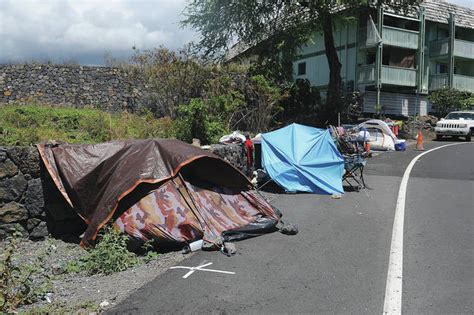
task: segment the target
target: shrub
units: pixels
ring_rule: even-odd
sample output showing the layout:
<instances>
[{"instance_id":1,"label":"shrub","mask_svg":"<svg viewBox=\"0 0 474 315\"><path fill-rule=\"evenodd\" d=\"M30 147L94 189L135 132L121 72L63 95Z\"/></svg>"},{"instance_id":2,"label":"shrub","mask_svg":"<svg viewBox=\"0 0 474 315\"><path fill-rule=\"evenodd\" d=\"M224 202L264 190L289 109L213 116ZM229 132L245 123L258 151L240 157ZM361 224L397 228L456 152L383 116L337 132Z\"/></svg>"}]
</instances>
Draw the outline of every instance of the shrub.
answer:
<instances>
[{"instance_id":1,"label":"shrub","mask_svg":"<svg viewBox=\"0 0 474 315\"><path fill-rule=\"evenodd\" d=\"M474 109L474 97L472 93L464 91L460 91L455 89L445 88L438 90L432 91L428 97L433 106L433 108L438 116L439 117L443 117L447 115L450 111L459 110Z\"/></svg>"},{"instance_id":2,"label":"shrub","mask_svg":"<svg viewBox=\"0 0 474 315\"><path fill-rule=\"evenodd\" d=\"M80 271L79 270L87 272L89 274L110 274L116 272L123 271L133 266L139 265L139 259L135 254L127 250L128 236L110 227L104 227L99 234L99 240L96 246L88 250L88 253L77 262L71 262L66 266L66 270L70 272Z\"/></svg>"},{"instance_id":3,"label":"shrub","mask_svg":"<svg viewBox=\"0 0 474 315\"><path fill-rule=\"evenodd\" d=\"M247 66L232 64L223 64L209 63L192 54L186 49L175 52L162 48L141 52L137 51L130 65L125 65L124 69L133 77L145 78L147 85L151 88L150 103L155 105L151 109L156 116L165 115L176 121L174 125L177 138L189 142L194 137L200 139L203 144L215 141L224 133L237 129L258 132L268 130L274 122L275 116L280 109L278 105L279 89L261 75L252 76Z\"/></svg>"},{"instance_id":4,"label":"shrub","mask_svg":"<svg viewBox=\"0 0 474 315\"><path fill-rule=\"evenodd\" d=\"M283 109L280 104L280 89L268 80L262 75L257 75L250 77L250 79L244 87L246 106L243 112L243 117L241 121L241 127L239 129L251 131L256 133L267 131L278 124L276 118L279 112Z\"/></svg>"},{"instance_id":5,"label":"shrub","mask_svg":"<svg viewBox=\"0 0 474 315\"><path fill-rule=\"evenodd\" d=\"M136 78L141 80L145 80L146 84L151 90L150 97L151 110L158 115L169 116L173 119L177 116L178 107L182 104L188 104L191 99L201 97L203 93L203 86L211 76L214 67L205 65L202 61L192 55L189 49L185 48L178 51L173 51L162 47L150 50L140 51L136 50L135 54L131 59L131 64L122 64L124 70L128 72L131 78Z\"/></svg>"},{"instance_id":6,"label":"shrub","mask_svg":"<svg viewBox=\"0 0 474 315\"><path fill-rule=\"evenodd\" d=\"M201 140L201 143L206 144L211 143L217 137L223 134L225 131L224 127L218 122L211 122L208 113L208 106L200 99L194 99L187 105L181 105L178 110L178 118L175 120L174 125L176 137L181 140L191 143L193 138L197 138Z\"/></svg>"},{"instance_id":7,"label":"shrub","mask_svg":"<svg viewBox=\"0 0 474 315\"><path fill-rule=\"evenodd\" d=\"M191 143L193 137L200 139L203 144L216 143L223 134L237 129L255 132L267 131L271 126L275 125L275 117L281 109L279 105L279 89L275 87L261 75L250 77L242 74L232 78L226 74L213 79L208 82L205 95L200 98L192 99L189 104L181 104L177 111L177 117L174 123L175 134L178 139Z\"/></svg>"},{"instance_id":8,"label":"shrub","mask_svg":"<svg viewBox=\"0 0 474 315\"><path fill-rule=\"evenodd\" d=\"M160 256L160 254L155 251L155 241L153 240L148 240L150 241L146 241L142 246L141 249L143 252L143 261L144 263L148 263L154 260L157 260Z\"/></svg>"}]
</instances>

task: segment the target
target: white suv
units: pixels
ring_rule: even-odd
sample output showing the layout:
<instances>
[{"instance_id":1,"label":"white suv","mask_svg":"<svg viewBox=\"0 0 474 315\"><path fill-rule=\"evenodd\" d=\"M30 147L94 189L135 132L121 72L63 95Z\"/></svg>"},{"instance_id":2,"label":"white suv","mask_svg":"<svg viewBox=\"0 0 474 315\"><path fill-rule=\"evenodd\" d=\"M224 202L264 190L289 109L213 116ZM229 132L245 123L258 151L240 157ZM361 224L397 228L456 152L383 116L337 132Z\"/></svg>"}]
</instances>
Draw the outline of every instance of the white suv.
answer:
<instances>
[{"instance_id":1,"label":"white suv","mask_svg":"<svg viewBox=\"0 0 474 315\"><path fill-rule=\"evenodd\" d=\"M436 140L441 140L443 136L449 136L456 137L460 136L465 137L466 141L471 141L471 135L474 135L474 111L455 111L449 113L446 117L441 119L436 125L435 129L436 135Z\"/></svg>"}]
</instances>

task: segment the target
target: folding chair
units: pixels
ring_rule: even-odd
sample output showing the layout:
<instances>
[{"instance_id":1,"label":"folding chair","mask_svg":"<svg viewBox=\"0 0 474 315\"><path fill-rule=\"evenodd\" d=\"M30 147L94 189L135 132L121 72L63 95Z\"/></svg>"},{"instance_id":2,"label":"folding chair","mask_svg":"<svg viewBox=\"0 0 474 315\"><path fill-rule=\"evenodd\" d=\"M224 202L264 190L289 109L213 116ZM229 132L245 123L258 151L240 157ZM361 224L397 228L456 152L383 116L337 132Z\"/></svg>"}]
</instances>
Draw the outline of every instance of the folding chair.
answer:
<instances>
[{"instance_id":1,"label":"folding chair","mask_svg":"<svg viewBox=\"0 0 474 315\"><path fill-rule=\"evenodd\" d=\"M367 188L367 186L364 179L363 172L366 162L367 153L361 146L357 140L357 138L346 135L339 135L336 128L334 126L330 126L331 133L336 144L344 159L344 164L345 172L342 179L345 182L355 191Z\"/></svg>"},{"instance_id":2,"label":"folding chair","mask_svg":"<svg viewBox=\"0 0 474 315\"><path fill-rule=\"evenodd\" d=\"M351 155L345 154L347 155L343 155L344 159L344 164L345 172L343 176L343 181L347 183L355 191L359 191L367 187L365 183L363 171L366 164L366 158L361 154L349 154Z\"/></svg>"}]
</instances>

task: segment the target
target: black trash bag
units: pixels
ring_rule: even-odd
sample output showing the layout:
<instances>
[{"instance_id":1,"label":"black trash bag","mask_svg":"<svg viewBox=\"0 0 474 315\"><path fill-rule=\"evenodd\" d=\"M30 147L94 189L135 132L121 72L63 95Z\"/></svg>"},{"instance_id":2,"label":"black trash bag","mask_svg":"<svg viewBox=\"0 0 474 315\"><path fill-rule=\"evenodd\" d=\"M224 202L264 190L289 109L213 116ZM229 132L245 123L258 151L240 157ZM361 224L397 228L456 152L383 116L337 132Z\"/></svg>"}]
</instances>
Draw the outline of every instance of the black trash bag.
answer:
<instances>
[{"instance_id":1,"label":"black trash bag","mask_svg":"<svg viewBox=\"0 0 474 315\"><path fill-rule=\"evenodd\" d=\"M276 231L277 220L270 218L261 217L255 221L248 224L242 227L235 229L222 232L222 235L224 242L232 242L254 237L262 235Z\"/></svg>"}]
</instances>

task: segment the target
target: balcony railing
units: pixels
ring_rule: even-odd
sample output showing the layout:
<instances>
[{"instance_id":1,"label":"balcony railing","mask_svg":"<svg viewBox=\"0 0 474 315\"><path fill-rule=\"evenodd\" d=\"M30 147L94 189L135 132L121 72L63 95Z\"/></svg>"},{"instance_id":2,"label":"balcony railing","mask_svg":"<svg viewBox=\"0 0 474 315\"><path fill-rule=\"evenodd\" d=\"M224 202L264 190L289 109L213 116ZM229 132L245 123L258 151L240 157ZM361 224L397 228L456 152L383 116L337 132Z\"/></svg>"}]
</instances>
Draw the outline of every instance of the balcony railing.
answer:
<instances>
[{"instance_id":1,"label":"balcony railing","mask_svg":"<svg viewBox=\"0 0 474 315\"><path fill-rule=\"evenodd\" d=\"M388 45L407 48L412 49L418 49L418 45L419 33L418 31L406 30L398 28L387 26L383 26L382 36L384 45Z\"/></svg>"},{"instance_id":2,"label":"balcony railing","mask_svg":"<svg viewBox=\"0 0 474 315\"><path fill-rule=\"evenodd\" d=\"M474 93L474 76L470 76L460 75L457 74L453 76L453 88L463 91L469 91ZM448 78L447 74L439 74L430 76L430 90L435 90L440 89L445 87L449 87Z\"/></svg>"},{"instance_id":3,"label":"balcony railing","mask_svg":"<svg viewBox=\"0 0 474 315\"><path fill-rule=\"evenodd\" d=\"M467 58L474 59L474 42L456 39L455 41L454 50L454 55L458 57L462 57Z\"/></svg>"},{"instance_id":4,"label":"balcony railing","mask_svg":"<svg viewBox=\"0 0 474 315\"><path fill-rule=\"evenodd\" d=\"M430 56L433 57L438 56L447 55L449 51L449 38L445 38L437 40L431 42L430 45Z\"/></svg>"},{"instance_id":5,"label":"balcony railing","mask_svg":"<svg viewBox=\"0 0 474 315\"><path fill-rule=\"evenodd\" d=\"M474 92L474 76L456 75L454 75L453 82L453 88L464 91Z\"/></svg>"},{"instance_id":6,"label":"balcony railing","mask_svg":"<svg viewBox=\"0 0 474 315\"><path fill-rule=\"evenodd\" d=\"M416 69L412 69L396 67L388 66L382 66L382 79L381 77L382 84L386 84L404 86L408 86L412 87L416 86ZM358 76L358 82L361 84L369 84L375 81L375 65L365 65L359 67Z\"/></svg>"},{"instance_id":7,"label":"balcony railing","mask_svg":"<svg viewBox=\"0 0 474 315\"><path fill-rule=\"evenodd\" d=\"M417 70L415 69L402 68L398 67L386 66L382 66L382 83L385 84L415 87L416 85L416 78Z\"/></svg>"},{"instance_id":8,"label":"balcony railing","mask_svg":"<svg viewBox=\"0 0 474 315\"><path fill-rule=\"evenodd\" d=\"M454 50L453 55L457 57L461 57L465 58L474 59L474 42L464 40L456 39L454 45ZM433 57L447 55L449 52L449 38L443 38L443 39L432 41L430 44L430 56Z\"/></svg>"},{"instance_id":9,"label":"balcony railing","mask_svg":"<svg viewBox=\"0 0 474 315\"><path fill-rule=\"evenodd\" d=\"M382 39L384 44L394 46L407 48L412 49L418 49L418 44L419 32L416 31L406 30L394 27L387 26L383 26ZM378 39L375 28L369 27L365 27L360 29L359 38L359 45L362 47L371 47L377 45Z\"/></svg>"},{"instance_id":10,"label":"balcony railing","mask_svg":"<svg viewBox=\"0 0 474 315\"><path fill-rule=\"evenodd\" d=\"M437 74L435 75L431 75L429 78L430 82L429 83L429 88L430 90L434 90L441 89L445 87L448 87L448 78L447 74Z\"/></svg>"},{"instance_id":11,"label":"balcony railing","mask_svg":"<svg viewBox=\"0 0 474 315\"><path fill-rule=\"evenodd\" d=\"M358 83L362 84L366 84L374 82L375 78L375 66L373 65L364 65L359 67L358 72Z\"/></svg>"}]
</instances>

